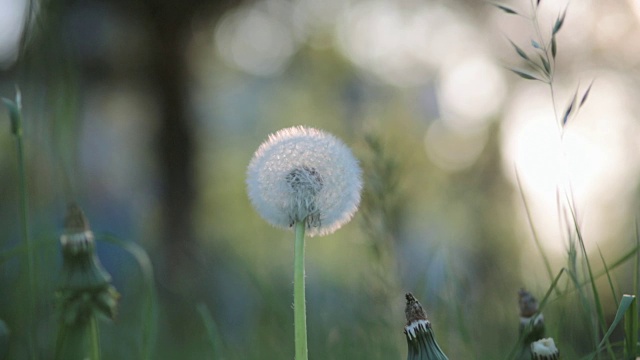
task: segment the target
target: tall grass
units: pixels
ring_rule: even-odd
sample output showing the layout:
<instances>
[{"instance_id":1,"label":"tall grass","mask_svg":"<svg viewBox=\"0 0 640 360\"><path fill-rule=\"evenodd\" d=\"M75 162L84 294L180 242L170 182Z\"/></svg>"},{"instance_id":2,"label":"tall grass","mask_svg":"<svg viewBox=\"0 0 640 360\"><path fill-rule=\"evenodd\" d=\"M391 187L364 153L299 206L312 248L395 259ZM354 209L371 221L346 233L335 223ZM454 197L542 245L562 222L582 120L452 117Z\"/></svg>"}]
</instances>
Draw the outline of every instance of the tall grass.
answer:
<instances>
[{"instance_id":1,"label":"tall grass","mask_svg":"<svg viewBox=\"0 0 640 360\"><path fill-rule=\"evenodd\" d=\"M26 301L26 313L28 348L30 358L35 359L37 345L35 335L35 315L36 301L35 299L37 286L36 271L34 256L35 251L29 231L29 218L27 184L27 177L25 167L22 114L21 93L17 90L15 102L6 98L1 99L9 111L11 124L11 131L15 138L16 142L16 147L19 197L20 201L20 225L22 240L26 247L25 256L27 281L28 281Z\"/></svg>"},{"instance_id":2,"label":"tall grass","mask_svg":"<svg viewBox=\"0 0 640 360\"><path fill-rule=\"evenodd\" d=\"M529 198L517 177L519 191L538 253L542 260L548 283L539 304L539 313L555 314L545 319L550 334L556 337L565 359L635 359L638 355L638 306L640 263L640 236L636 230L636 245L610 261L598 248L598 255L588 250L580 219L580 210L573 199L571 187L558 187L558 211L567 242L566 265L556 268L541 243L529 205ZM315 280L323 286L310 301L324 301L333 307L310 314L314 324L323 324L322 330L310 328L310 341L325 351L311 358L343 359L385 359L399 357L390 333L397 322L399 330L403 321L391 310L397 293L404 284L398 270L396 241L399 236L402 204L407 198L399 189L399 162L387 152L379 138L367 137L364 143L371 158L364 162L368 186L364 199L361 231L367 236L366 259L373 259L366 265L373 269L362 293L352 290L339 294L335 279ZM248 274L255 277L247 286L249 294L258 294L260 298L247 306L259 308L250 314L250 330L229 347L224 341L233 330L214 320L213 312L203 303L195 304L193 311L200 315L202 336L208 347L186 346L174 351L186 357L231 358L265 358L265 353L285 357L295 348L282 338L290 338L285 332L291 322L287 301L281 301L289 291L288 283ZM19 258L25 265L26 291L25 303L15 307L28 311L20 318L26 325L26 347L29 358L47 358L52 346L41 339L53 334L37 337L37 327L42 335L50 328L41 325L54 315L49 313L36 320L37 296L43 292L38 286L53 277L36 265L38 256L54 258L56 254L51 241L33 241L29 218L24 149L20 110L20 98L15 101L3 99L10 110L18 161L20 232L23 241L15 247L0 252L0 265ZM136 262L143 285L141 302L132 331L125 334L114 331L116 354L129 350L127 356L143 359L165 358L172 355L158 353L156 339L163 313L159 313L152 263L144 249L135 243L121 240L112 234L101 234L96 237L99 242L112 244ZM537 12L543 1L530 1L533 15L523 17L530 21L536 38L532 44L532 53L519 45L511 43L518 56L528 65L527 69L512 69L521 78L539 81L547 85L561 139L566 124L577 116L578 112L587 100L591 87L576 90L565 109L559 109L555 84L556 62L560 47L556 36L563 27L567 11L563 11L551 26L551 39L543 39ZM442 343L451 347L458 345L472 349L478 359L488 358L484 351L492 350L478 343L484 334L474 332L472 315L492 309L465 308L460 304L474 304L473 300L466 302L449 302L447 309L456 314L446 314L458 322L458 326L447 326L460 332L461 343ZM576 348L570 336L561 333L563 318L559 314L566 311L571 314L578 312L581 323L587 325L589 340L588 347ZM517 359L525 337L534 323L530 323L513 344L509 343L497 351L506 359ZM103 336L97 334L107 326L93 318L88 332L93 350L107 347ZM621 289L616 283L616 271L633 266L633 289ZM613 298L616 310L614 315L607 311L607 297ZM132 349L127 348L126 340L132 333L138 336ZM498 5L507 14L520 15L519 11L503 5ZM463 274L454 274L446 279L459 285ZM250 261L233 254L241 267L248 267ZM504 324L486 324L487 331L493 331ZM98 358L102 354L94 351L91 357ZM130 302L126 288L122 295ZM458 293L444 298L455 299Z\"/></svg>"},{"instance_id":3,"label":"tall grass","mask_svg":"<svg viewBox=\"0 0 640 360\"><path fill-rule=\"evenodd\" d=\"M559 220L568 242L566 267L562 268L553 279L539 307L540 314L548 303L551 295L555 294L553 301L572 295L577 296L583 318L588 323L592 341L592 350L583 358L588 359L635 359L637 355L638 331L638 312L636 304L640 250L638 244L626 254L609 265L598 248L603 270L597 273L585 243L577 207L573 195L570 175L566 174L562 184L558 184L556 196ZM509 40L511 45L518 56L524 63L524 67L511 68L512 72L524 79L537 81L547 84L560 139L562 143L566 124L576 117L588 98L593 82L581 92L578 86L563 112L558 111L555 87L556 59L559 47L557 37L565 22L568 6L559 14L550 29L550 38L544 38L538 15L542 0L530 0L530 11L526 14L502 4L493 4L499 9L510 15L521 16L531 23L534 34L530 44L532 49L528 50ZM626 294L619 298L611 273L615 268L635 259L634 287L632 295ZM531 214L526 196L516 172L519 190L535 243L544 262L546 271L550 278L553 271L548 257L540 243ZM606 275L609 291L617 306L617 311L613 320L609 324L603 305L603 294L597 282L599 278ZM624 342L611 342L611 335L624 318ZM513 359L519 346L517 344L506 358ZM563 276L568 279L562 287L561 280ZM560 153L563 163L568 163L564 156ZM518 341L520 345L525 334L523 333ZM552 319L546 323L553 323Z\"/></svg>"}]
</instances>

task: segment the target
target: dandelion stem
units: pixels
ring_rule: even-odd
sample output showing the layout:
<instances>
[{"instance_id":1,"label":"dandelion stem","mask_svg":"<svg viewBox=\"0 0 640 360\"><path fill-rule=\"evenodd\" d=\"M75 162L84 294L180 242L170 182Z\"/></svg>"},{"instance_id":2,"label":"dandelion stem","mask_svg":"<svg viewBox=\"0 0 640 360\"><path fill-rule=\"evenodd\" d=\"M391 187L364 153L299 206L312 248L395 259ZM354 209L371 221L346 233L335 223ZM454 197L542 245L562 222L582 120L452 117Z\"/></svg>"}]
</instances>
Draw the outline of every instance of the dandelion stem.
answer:
<instances>
[{"instance_id":1,"label":"dandelion stem","mask_svg":"<svg viewBox=\"0 0 640 360\"><path fill-rule=\"evenodd\" d=\"M304 248L305 221L300 221L295 223L294 267L294 317L295 339L295 360L304 360L308 359L307 340L306 313L305 292Z\"/></svg>"}]
</instances>

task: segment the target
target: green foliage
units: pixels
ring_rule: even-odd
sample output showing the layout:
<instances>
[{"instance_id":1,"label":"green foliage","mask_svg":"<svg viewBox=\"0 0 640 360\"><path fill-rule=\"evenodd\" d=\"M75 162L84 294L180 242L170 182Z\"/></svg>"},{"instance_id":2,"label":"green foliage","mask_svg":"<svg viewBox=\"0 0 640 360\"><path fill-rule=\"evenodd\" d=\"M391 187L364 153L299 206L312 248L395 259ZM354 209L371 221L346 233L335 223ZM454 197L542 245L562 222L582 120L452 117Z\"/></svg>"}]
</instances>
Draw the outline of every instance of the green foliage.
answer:
<instances>
[{"instance_id":1,"label":"green foliage","mask_svg":"<svg viewBox=\"0 0 640 360\"><path fill-rule=\"evenodd\" d=\"M619 302L612 272L616 268L636 258L635 285L637 287L639 245L635 247L616 261L608 264L599 247L598 249L603 268L602 272L596 273L586 248L571 188L557 188L558 211L561 216L569 242L567 253L567 267L562 269L553 280L539 307L539 314L544 309L552 292L556 294L556 301L576 293L578 298L583 318L589 325L594 350L586 358L600 358L605 351L609 359L635 359L637 355L638 333L638 314L635 295L623 295ZM542 39L539 27L537 13L540 2L536 1L531 20L537 39L531 40L531 46L539 52L536 62L521 48L509 40L518 55L528 66L537 72L533 74L510 69L524 79L546 82L549 86L551 98L555 110L554 77L558 46L556 36L563 26L567 13L567 8L558 16L551 30L551 38L547 43ZM593 84L593 80L579 97L580 85L577 86L571 99L559 118L556 111L556 119L562 131L571 118L575 117L586 102ZM615 318L607 325L603 295L597 281L602 275L606 275L609 290L617 306ZM523 189L519 186L522 198L534 239L546 266L547 272L551 275L550 263L539 242ZM624 318L624 344L612 342L610 338L617 327ZM560 279L564 273L568 279L563 290L560 286ZM507 359L513 359L519 347L516 343ZM518 342L523 342L523 332ZM528 327L532 329L532 322Z\"/></svg>"},{"instance_id":2,"label":"green foliage","mask_svg":"<svg viewBox=\"0 0 640 360\"><path fill-rule=\"evenodd\" d=\"M220 360L223 358L222 355L221 342L220 340L218 328L212 316L210 311L206 305L202 303L197 305L197 310L201 317L202 321L207 333L209 343L211 347L211 351L212 353L210 358L213 360Z\"/></svg>"}]
</instances>

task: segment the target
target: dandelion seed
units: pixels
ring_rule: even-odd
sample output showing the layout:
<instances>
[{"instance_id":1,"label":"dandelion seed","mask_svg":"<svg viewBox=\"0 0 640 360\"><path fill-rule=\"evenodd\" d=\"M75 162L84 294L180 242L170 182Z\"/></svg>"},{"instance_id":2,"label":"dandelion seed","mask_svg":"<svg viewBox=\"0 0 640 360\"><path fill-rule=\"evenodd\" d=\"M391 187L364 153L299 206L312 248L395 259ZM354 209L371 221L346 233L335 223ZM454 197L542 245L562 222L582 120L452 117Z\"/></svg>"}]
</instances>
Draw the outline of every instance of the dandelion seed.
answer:
<instances>
[{"instance_id":1,"label":"dandelion seed","mask_svg":"<svg viewBox=\"0 0 640 360\"><path fill-rule=\"evenodd\" d=\"M248 194L254 207L265 220L276 227L289 228L295 223L305 221L310 236L325 235L332 233L350 220L358 208L362 186L361 171L356 160L348 147L332 135L320 130L299 126L280 130L272 135L256 151L248 167L247 174L247 181Z\"/></svg>"}]
</instances>

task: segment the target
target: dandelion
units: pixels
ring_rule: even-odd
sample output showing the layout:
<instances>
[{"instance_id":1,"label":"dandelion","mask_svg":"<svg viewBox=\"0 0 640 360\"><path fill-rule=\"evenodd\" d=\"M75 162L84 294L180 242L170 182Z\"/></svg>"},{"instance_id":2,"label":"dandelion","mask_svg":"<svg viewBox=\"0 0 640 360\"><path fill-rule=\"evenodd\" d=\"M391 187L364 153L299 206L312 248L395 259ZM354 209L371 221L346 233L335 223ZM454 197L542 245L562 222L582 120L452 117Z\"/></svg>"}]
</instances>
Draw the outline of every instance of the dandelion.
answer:
<instances>
[{"instance_id":1,"label":"dandelion","mask_svg":"<svg viewBox=\"0 0 640 360\"><path fill-rule=\"evenodd\" d=\"M100 359L99 331L96 317L111 319L115 318L119 294L111 284L111 276L103 267L96 254L94 236L87 220L79 206L73 203L68 208L64 226L65 230L60 239L63 258L61 284L56 294L60 312L60 329L56 349L55 359L88 359L95 360Z\"/></svg>"},{"instance_id":2,"label":"dandelion","mask_svg":"<svg viewBox=\"0 0 640 360\"><path fill-rule=\"evenodd\" d=\"M360 169L356 160L349 149L340 140L325 132L316 129L299 126L281 130L272 135L258 148L249 164L247 172L247 185L249 197L254 207L265 220L274 226L282 228L295 228L294 261L294 295L295 359L304 360L308 357L307 344L304 265L304 240L305 230L311 236L326 235L334 232L351 219L358 208L362 186Z\"/></svg>"},{"instance_id":3,"label":"dandelion","mask_svg":"<svg viewBox=\"0 0 640 360\"><path fill-rule=\"evenodd\" d=\"M406 304L405 313L407 321L404 332L407 341L408 349L408 355L407 360L446 360L448 359L435 340L434 333L430 323L422 306L415 297L410 293L405 294Z\"/></svg>"},{"instance_id":4,"label":"dandelion","mask_svg":"<svg viewBox=\"0 0 640 360\"><path fill-rule=\"evenodd\" d=\"M320 130L299 126L281 130L269 136L268 140L259 147L249 165L247 173L248 194L254 207L265 220L274 226L282 228L291 228L295 223L306 221L307 235L311 236L331 234L350 220L358 208L362 184L361 179L361 171L356 160L348 147L332 135Z\"/></svg>"},{"instance_id":5,"label":"dandelion","mask_svg":"<svg viewBox=\"0 0 640 360\"><path fill-rule=\"evenodd\" d=\"M524 344L526 348L533 342L544 338L545 330L545 326L543 314L539 312L539 306L536 298L529 292L524 289L520 289L518 292L518 300L520 312L520 324L519 329L521 336L525 333L524 340Z\"/></svg>"},{"instance_id":6,"label":"dandelion","mask_svg":"<svg viewBox=\"0 0 640 360\"><path fill-rule=\"evenodd\" d=\"M559 351L556 346L552 338L545 338L532 343L531 346L532 360L557 360L560 358Z\"/></svg>"}]
</instances>

